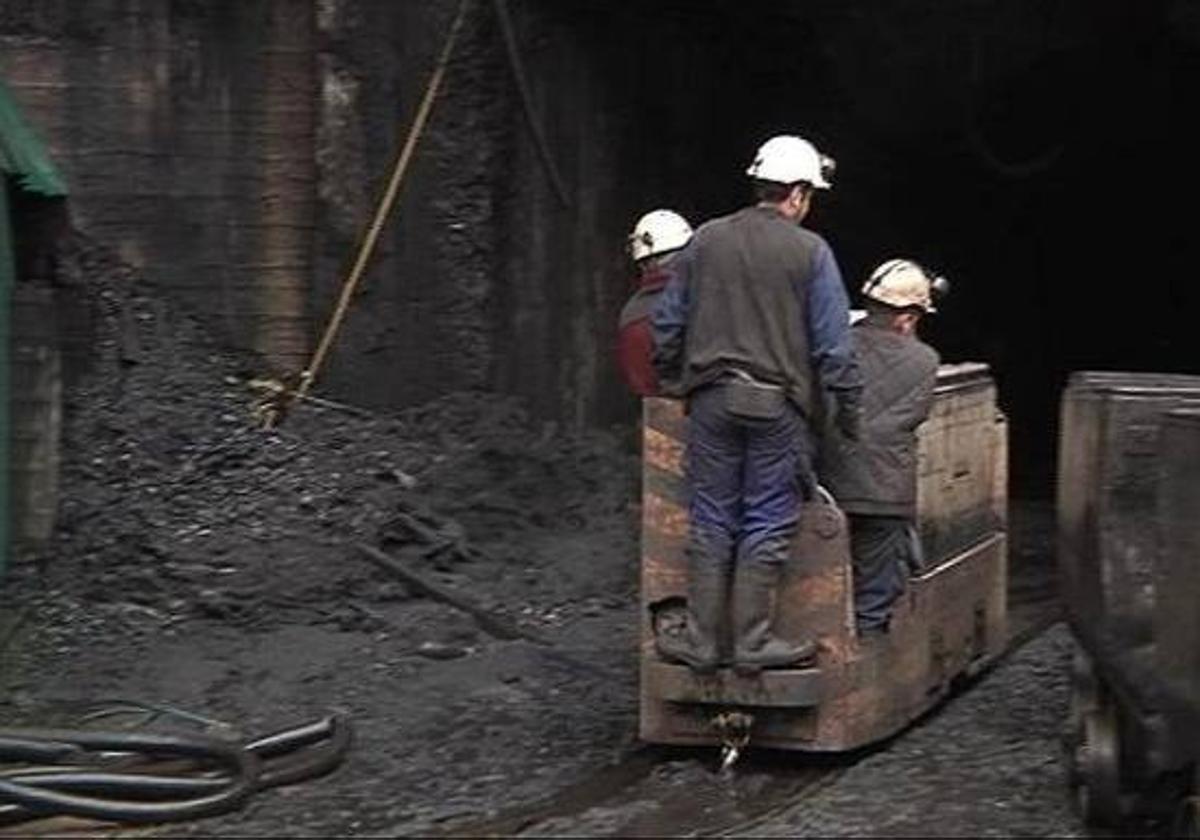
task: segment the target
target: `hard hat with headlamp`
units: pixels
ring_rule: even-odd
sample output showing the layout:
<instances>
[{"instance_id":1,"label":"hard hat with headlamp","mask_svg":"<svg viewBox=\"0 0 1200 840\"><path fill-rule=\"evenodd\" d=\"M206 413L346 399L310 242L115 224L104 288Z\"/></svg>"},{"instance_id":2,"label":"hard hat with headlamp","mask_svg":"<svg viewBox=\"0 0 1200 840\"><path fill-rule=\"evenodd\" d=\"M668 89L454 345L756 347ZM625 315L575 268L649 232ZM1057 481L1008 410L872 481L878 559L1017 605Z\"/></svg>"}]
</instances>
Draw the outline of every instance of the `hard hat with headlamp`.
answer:
<instances>
[{"instance_id":1,"label":"hard hat with headlamp","mask_svg":"<svg viewBox=\"0 0 1200 840\"><path fill-rule=\"evenodd\" d=\"M913 260L903 259L892 259L883 263L876 268L862 287L862 293L867 298L897 308L917 307L928 313L935 313L934 296L942 296L949 292L949 280L931 272Z\"/></svg>"},{"instance_id":2,"label":"hard hat with headlamp","mask_svg":"<svg viewBox=\"0 0 1200 840\"><path fill-rule=\"evenodd\" d=\"M755 157L745 173L754 179L784 184L807 183L818 189L829 189L836 164L832 158L820 153L812 143L800 137L792 135L780 135L767 140L758 150Z\"/></svg>"},{"instance_id":3,"label":"hard hat with headlamp","mask_svg":"<svg viewBox=\"0 0 1200 840\"><path fill-rule=\"evenodd\" d=\"M690 240L693 231L689 223L679 214L671 210L659 209L643 215L638 221L629 237L629 253L633 260L639 261L648 257L661 255L684 247Z\"/></svg>"}]
</instances>

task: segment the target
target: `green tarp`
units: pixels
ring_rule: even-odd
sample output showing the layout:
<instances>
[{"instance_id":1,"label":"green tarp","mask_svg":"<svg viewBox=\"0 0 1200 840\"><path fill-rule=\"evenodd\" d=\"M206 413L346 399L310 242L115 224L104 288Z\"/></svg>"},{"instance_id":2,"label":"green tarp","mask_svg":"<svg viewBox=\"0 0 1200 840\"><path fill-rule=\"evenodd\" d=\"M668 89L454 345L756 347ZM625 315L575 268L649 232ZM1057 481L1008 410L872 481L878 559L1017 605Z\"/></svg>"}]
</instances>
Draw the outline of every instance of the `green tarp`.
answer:
<instances>
[{"instance_id":1,"label":"green tarp","mask_svg":"<svg viewBox=\"0 0 1200 840\"><path fill-rule=\"evenodd\" d=\"M50 159L44 146L25 121L20 110L4 82L0 79L0 168L17 188L46 197L66 197L67 188L59 172Z\"/></svg>"}]
</instances>

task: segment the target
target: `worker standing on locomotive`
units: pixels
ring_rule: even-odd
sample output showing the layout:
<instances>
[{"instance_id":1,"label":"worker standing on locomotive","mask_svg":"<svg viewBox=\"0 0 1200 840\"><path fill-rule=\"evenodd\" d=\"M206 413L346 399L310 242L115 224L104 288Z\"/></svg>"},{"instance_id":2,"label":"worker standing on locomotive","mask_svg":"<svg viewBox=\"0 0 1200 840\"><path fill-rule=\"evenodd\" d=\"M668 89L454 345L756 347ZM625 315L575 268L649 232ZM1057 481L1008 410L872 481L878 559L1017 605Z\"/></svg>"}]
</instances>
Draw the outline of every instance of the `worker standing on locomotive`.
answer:
<instances>
[{"instance_id":1,"label":"worker standing on locomotive","mask_svg":"<svg viewBox=\"0 0 1200 840\"><path fill-rule=\"evenodd\" d=\"M778 135L761 146L746 173L752 180L758 203L702 225L670 265L671 278L653 315L654 366L662 379L679 379L687 410L686 474L689 490L688 590L687 628L682 635L657 637L659 655L707 674L724 659L718 634L727 611L731 613L733 665L740 674L800 664L816 654L813 640L787 642L771 633L774 595L797 523L800 483L814 458L814 413L823 403L822 388L831 390L837 409L834 420L847 440L857 437L860 377L850 349L848 300L833 251L819 235L799 225L809 211L815 190L829 188L833 163L804 138Z\"/></svg>"},{"instance_id":2,"label":"worker standing on locomotive","mask_svg":"<svg viewBox=\"0 0 1200 840\"><path fill-rule=\"evenodd\" d=\"M619 318L617 356L622 377L632 392L640 397L655 396L662 390L652 363L653 341L650 320L653 311L669 278L667 268L674 255L690 241L693 231L687 220L673 210L659 209L645 214L637 222L628 239L628 250L637 270L637 289L622 309Z\"/></svg>"},{"instance_id":3,"label":"worker standing on locomotive","mask_svg":"<svg viewBox=\"0 0 1200 840\"><path fill-rule=\"evenodd\" d=\"M863 379L861 428L856 440L832 433L822 454L821 479L848 517L853 565L856 616L859 633L866 636L887 632L893 604L905 590L907 575L923 565L920 544L915 527L917 483L917 428L930 413L939 362L938 353L916 336L917 325L923 315L934 312L933 293L946 291L946 280L934 277L913 260L891 259L876 267L862 288L866 315L851 328L852 341Z\"/></svg>"}]
</instances>

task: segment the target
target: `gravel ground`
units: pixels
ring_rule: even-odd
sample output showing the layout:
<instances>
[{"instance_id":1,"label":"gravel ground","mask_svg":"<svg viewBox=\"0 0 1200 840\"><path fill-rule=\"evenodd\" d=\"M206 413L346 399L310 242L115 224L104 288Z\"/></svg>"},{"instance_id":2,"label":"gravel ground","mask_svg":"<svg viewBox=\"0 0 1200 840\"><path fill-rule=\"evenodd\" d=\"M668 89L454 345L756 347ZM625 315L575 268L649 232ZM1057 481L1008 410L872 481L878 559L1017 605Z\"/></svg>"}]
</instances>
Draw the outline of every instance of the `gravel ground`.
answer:
<instances>
[{"instance_id":1,"label":"gravel ground","mask_svg":"<svg viewBox=\"0 0 1200 840\"><path fill-rule=\"evenodd\" d=\"M1069 696L1068 671L1073 642L1065 625L1059 624L1014 654L969 691L944 706L942 711L904 734L886 749L865 758L791 810L753 828L746 836L1004 837L1021 836L1088 837L1069 800L1060 736Z\"/></svg>"},{"instance_id":2,"label":"gravel ground","mask_svg":"<svg viewBox=\"0 0 1200 840\"><path fill-rule=\"evenodd\" d=\"M521 830L522 836L631 836L854 837L1090 837L1072 807L1060 737L1068 699L1068 668L1074 643L1065 625L1059 622L896 738L856 755L826 757L751 751L728 776L716 772L711 751L665 757L651 771L613 796L604 797L570 815L544 817ZM1153 836L1153 827L1147 826L1139 836Z\"/></svg>"}]
</instances>

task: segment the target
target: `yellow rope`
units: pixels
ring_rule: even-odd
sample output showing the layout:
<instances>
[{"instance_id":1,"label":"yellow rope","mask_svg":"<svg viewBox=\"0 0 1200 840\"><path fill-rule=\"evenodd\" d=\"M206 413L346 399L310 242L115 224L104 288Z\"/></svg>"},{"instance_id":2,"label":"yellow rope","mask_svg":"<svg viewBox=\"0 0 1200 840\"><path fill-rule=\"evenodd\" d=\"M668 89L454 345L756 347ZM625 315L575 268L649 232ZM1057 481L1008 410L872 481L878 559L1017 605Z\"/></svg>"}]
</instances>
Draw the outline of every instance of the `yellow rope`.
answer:
<instances>
[{"instance_id":1,"label":"yellow rope","mask_svg":"<svg viewBox=\"0 0 1200 840\"><path fill-rule=\"evenodd\" d=\"M358 251L353 267L343 284L339 300L312 358L301 375L297 389L283 405L284 410L292 403L305 397L320 370L349 307L350 302L372 254L384 224L395 202L405 174L442 82L456 41L463 24L470 0L461 0L434 71L405 143L396 160L388 186L378 205L374 216ZM268 427L283 414L282 409L267 421Z\"/></svg>"}]
</instances>

